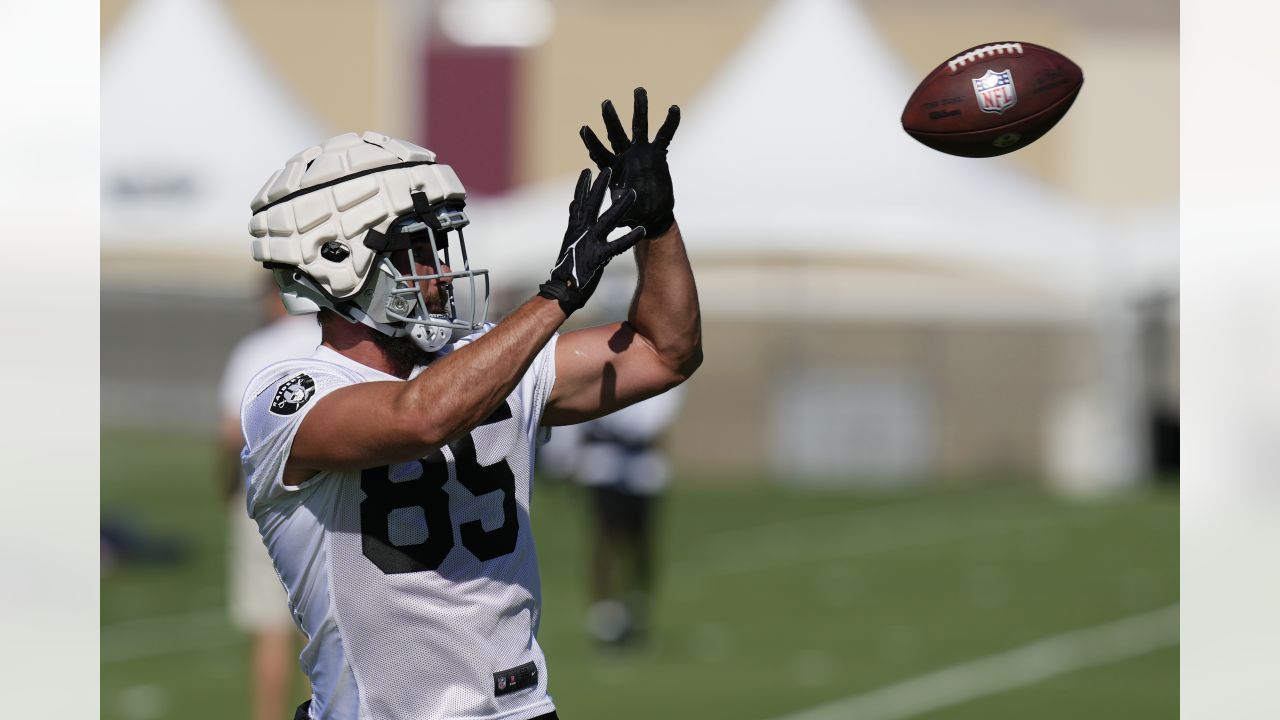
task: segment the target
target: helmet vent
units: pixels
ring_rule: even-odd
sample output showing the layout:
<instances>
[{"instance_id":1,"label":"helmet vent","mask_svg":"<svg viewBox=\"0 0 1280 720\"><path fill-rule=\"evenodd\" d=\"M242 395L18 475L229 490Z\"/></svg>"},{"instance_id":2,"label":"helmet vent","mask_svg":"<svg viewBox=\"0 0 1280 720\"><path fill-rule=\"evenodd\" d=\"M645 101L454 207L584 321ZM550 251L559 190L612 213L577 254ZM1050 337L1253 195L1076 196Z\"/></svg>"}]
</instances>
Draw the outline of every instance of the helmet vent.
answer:
<instances>
[{"instance_id":1,"label":"helmet vent","mask_svg":"<svg viewBox=\"0 0 1280 720\"><path fill-rule=\"evenodd\" d=\"M320 254L322 258L331 262L341 262L347 259L350 255L350 251L346 246L339 242L335 241L331 241L324 244L320 250Z\"/></svg>"}]
</instances>

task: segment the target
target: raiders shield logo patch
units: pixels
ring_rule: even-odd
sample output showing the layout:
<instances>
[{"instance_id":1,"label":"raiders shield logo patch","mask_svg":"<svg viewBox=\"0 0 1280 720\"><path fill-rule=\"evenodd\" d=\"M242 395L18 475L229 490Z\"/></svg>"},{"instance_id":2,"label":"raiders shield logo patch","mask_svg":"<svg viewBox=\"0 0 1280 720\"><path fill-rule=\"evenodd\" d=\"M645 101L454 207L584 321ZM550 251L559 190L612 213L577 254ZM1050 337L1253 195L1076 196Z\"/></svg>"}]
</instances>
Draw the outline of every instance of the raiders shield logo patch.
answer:
<instances>
[{"instance_id":1,"label":"raiders shield logo patch","mask_svg":"<svg viewBox=\"0 0 1280 720\"><path fill-rule=\"evenodd\" d=\"M270 407L271 413L279 415L291 415L308 402L315 392L315 384L312 378L304 373L298 375L283 383L277 390Z\"/></svg>"}]
</instances>

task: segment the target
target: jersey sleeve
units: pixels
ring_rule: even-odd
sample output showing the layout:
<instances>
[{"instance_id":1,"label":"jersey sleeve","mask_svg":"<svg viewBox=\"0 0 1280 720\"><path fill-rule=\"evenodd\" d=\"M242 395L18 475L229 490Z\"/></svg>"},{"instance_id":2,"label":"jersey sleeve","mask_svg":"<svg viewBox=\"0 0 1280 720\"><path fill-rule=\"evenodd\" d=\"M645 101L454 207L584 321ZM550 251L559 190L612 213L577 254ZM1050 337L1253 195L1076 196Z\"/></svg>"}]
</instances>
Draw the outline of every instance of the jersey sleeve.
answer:
<instances>
[{"instance_id":1,"label":"jersey sleeve","mask_svg":"<svg viewBox=\"0 0 1280 720\"><path fill-rule=\"evenodd\" d=\"M236 344L229 355L219 387L219 406L223 417L238 417L246 390L257 374L274 363L290 360L302 362L313 353L320 340L319 327L312 317L286 316L256 330L242 338Z\"/></svg>"},{"instance_id":2,"label":"jersey sleeve","mask_svg":"<svg viewBox=\"0 0 1280 720\"><path fill-rule=\"evenodd\" d=\"M242 404L241 421L246 444L241 456L242 466L246 476L249 514L254 515L257 507L310 486L316 479L291 487L282 484L283 472L297 431L304 419L322 397L342 387L360 382L360 378L346 369L320 361L291 361L270 366L257 375L250 383Z\"/></svg>"}]
</instances>

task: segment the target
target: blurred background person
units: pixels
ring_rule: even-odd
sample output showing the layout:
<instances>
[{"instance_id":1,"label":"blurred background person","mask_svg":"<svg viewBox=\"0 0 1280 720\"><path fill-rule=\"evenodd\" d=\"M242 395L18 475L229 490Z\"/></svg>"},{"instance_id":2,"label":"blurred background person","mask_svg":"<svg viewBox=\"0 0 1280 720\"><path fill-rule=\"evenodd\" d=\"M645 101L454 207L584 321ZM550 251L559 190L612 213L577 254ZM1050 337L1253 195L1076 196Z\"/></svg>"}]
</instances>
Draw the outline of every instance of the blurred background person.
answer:
<instances>
[{"instance_id":1,"label":"blurred background person","mask_svg":"<svg viewBox=\"0 0 1280 720\"><path fill-rule=\"evenodd\" d=\"M570 476L586 488L591 538L588 590L591 603L586 616L587 630L595 641L605 645L620 646L643 641L650 622L656 572L655 523L658 501L671 479L671 467L659 444L681 409L686 390L681 386L612 414L585 423L556 429L544 450L556 473Z\"/></svg>"},{"instance_id":2,"label":"blurred background person","mask_svg":"<svg viewBox=\"0 0 1280 720\"><path fill-rule=\"evenodd\" d=\"M274 720L285 717L286 700L297 673L296 655L300 637L289 612L286 595L254 522L248 517L240 455L244 442L240 425L240 407L245 387L259 370L282 360L309 355L320 343L319 327L312 316L288 316L270 273L263 273L258 295L263 326L241 339L233 348L222 377L219 393L221 413L221 476L225 482L223 497L228 501L228 553L229 611L233 624L251 637L250 682L253 720Z\"/></svg>"}]
</instances>

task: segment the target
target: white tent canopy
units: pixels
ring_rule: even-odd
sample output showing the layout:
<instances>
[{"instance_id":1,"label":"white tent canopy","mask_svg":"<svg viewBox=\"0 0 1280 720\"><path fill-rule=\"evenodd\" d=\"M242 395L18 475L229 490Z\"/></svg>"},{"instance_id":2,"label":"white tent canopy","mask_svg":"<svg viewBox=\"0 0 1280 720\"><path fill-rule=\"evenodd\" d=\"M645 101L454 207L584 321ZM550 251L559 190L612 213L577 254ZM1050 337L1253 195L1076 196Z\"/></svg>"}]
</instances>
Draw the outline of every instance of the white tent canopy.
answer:
<instances>
[{"instance_id":1,"label":"white tent canopy","mask_svg":"<svg viewBox=\"0 0 1280 720\"><path fill-rule=\"evenodd\" d=\"M219 0L136 0L105 44L102 56L101 101L101 222L104 251L162 244L167 251L243 255L247 261L249 198L288 157L327 136L322 127L289 96L226 13Z\"/></svg>"},{"instance_id":2,"label":"white tent canopy","mask_svg":"<svg viewBox=\"0 0 1280 720\"><path fill-rule=\"evenodd\" d=\"M1066 297L1093 298L1103 270L1099 250L1105 228L1093 212L1053 193L1004 158L980 160L947 156L916 143L900 128L900 111L913 86L908 74L856 3L845 0L779 0L707 90L686 111L670 155L677 196L677 213L693 258L703 266L737 258L874 259L924 263L1020 280ZM565 177L472 209L474 255L494 270L496 281L522 277L549 264L566 219L574 178ZM665 107L660 91L651 88L651 128L660 124ZM615 98L626 125L630 112L630 98Z\"/></svg>"}]
</instances>

